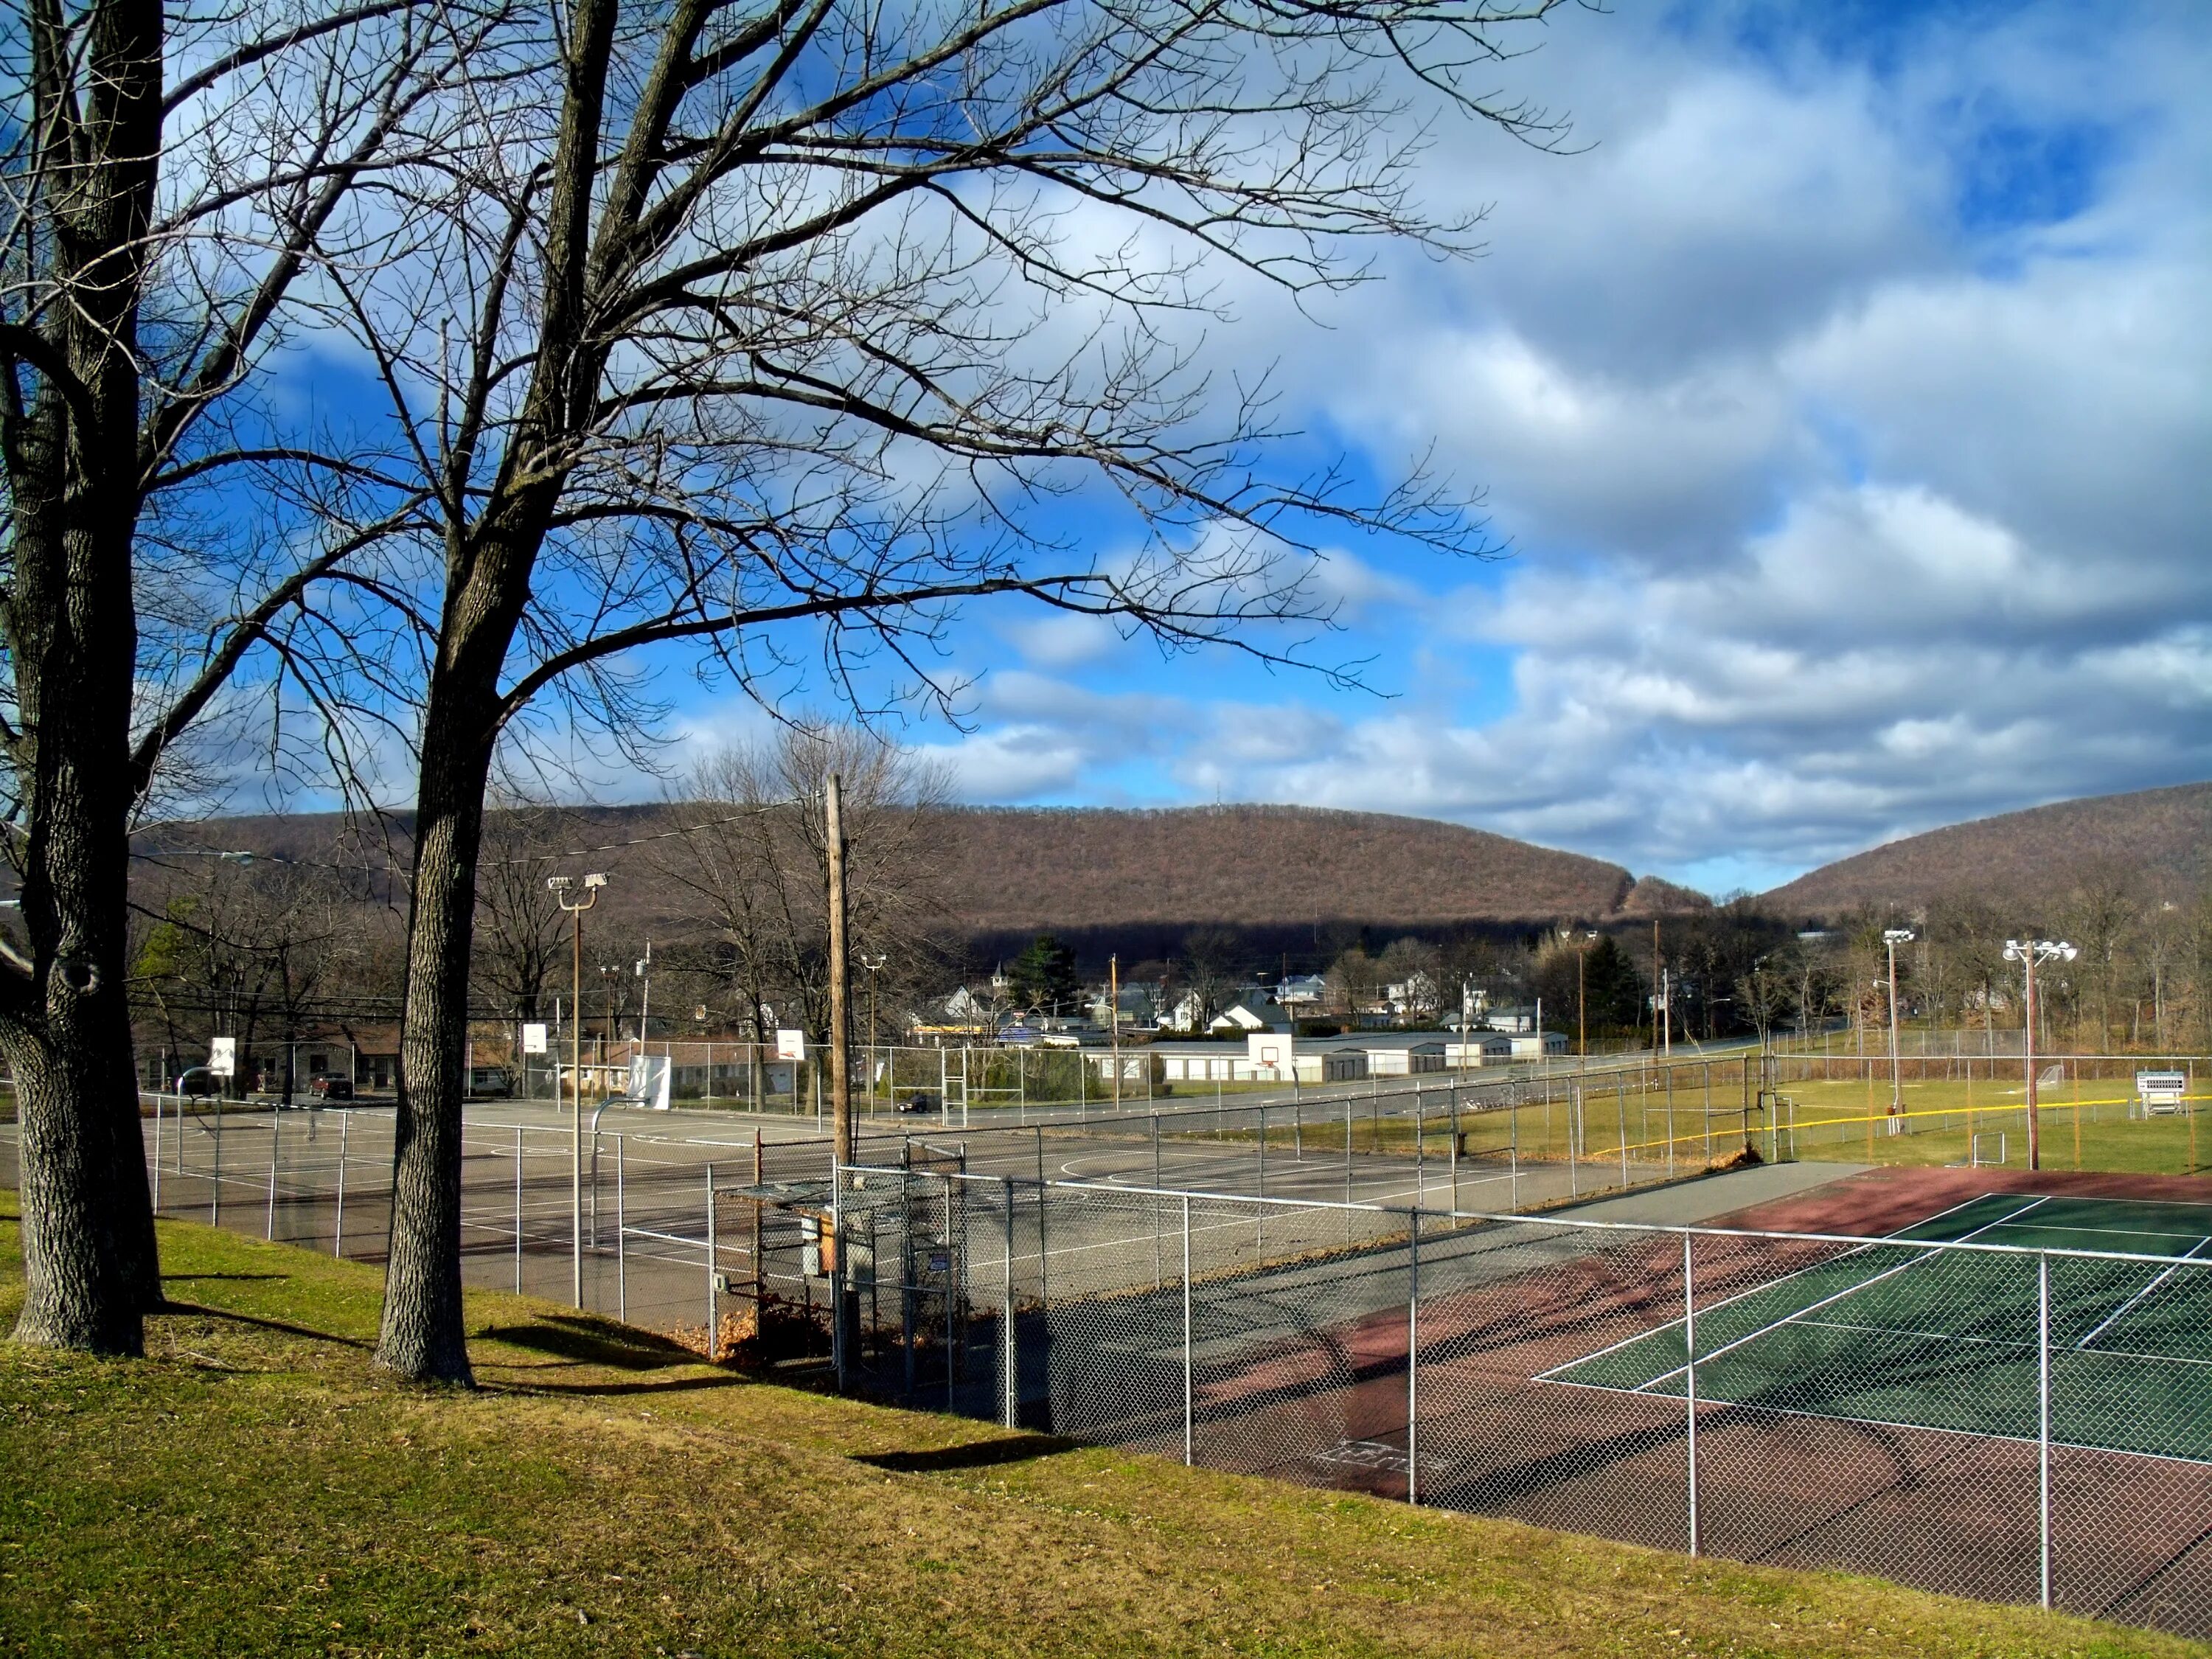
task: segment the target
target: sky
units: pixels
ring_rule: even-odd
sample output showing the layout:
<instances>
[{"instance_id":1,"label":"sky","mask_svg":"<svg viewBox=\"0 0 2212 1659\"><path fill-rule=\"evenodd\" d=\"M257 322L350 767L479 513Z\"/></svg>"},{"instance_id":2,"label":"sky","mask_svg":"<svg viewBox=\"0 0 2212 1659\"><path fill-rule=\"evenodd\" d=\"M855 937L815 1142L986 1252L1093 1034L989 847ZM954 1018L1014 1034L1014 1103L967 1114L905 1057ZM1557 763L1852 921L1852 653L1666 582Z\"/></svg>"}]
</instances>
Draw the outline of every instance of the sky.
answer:
<instances>
[{"instance_id":1,"label":"sky","mask_svg":"<svg viewBox=\"0 0 2212 1659\"><path fill-rule=\"evenodd\" d=\"M1477 261L1386 260L1381 282L1296 311L1264 289L1240 292L1198 348L1224 365L1273 364L1285 421L1380 477L1425 449L1458 482L1481 487L1500 558L1472 564L1382 544L1333 549L1316 573L1340 608L1322 654L1362 665L1363 690L1207 653L1170 657L1102 623L1006 608L970 611L950 636L947 671L969 682L962 721L906 729L973 802L1147 805L1247 799L1435 816L1597 856L1717 892L1759 889L1898 835L2051 800L2212 778L2212 18L2196 5L1674 6L1622 0L1611 12L1569 11L1500 80L1575 118L1568 153L1539 154L1485 130L1440 125L1421 182L1435 205L1490 209ZM678 709L679 746L711 744L745 724L739 708L703 695Z\"/></svg>"},{"instance_id":2,"label":"sky","mask_svg":"<svg viewBox=\"0 0 2212 1659\"><path fill-rule=\"evenodd\" d=\"M1416 459L1483 499L1495 557L1458 561L1377 538L1328 546L1311 578L1337 613L1310 653L1356 680L1277 670L1224 649L1165 656L1152 641L1018 601L973 605L945 634L939 679L961 686L957 715L888 722L975 803L1142 805L1261 801L1432 816L1602 858L1717 894L1758 890L1897 836L2057 799L2212 779L2212 14L2196 0L2134 4L1620 0L1556 13L1534 52L1497 67L1498 86L1573 120L1550 153L1435 110L1416 189L1435 218L1484 211L1482 257L1455 262L1385 248L1370 283L1297 301L1235 270L1218 273L1222 317L1191 316L1172 343L1227 387L1270 376L1295 465L1327 455L1378 487ZM700 753L761 727L760 712L728 688L667 672L659 776L574 760L582 792L600 799L659 797ZM1128 522L1078 496L1060 528L1109 567L1135 550ZM325 357L308 374L326 398L344 380ZM793 684L793 707L821 706L823 688ZM403 756L388 768L394 795L412 785Z\"/></svg>"}]
</instances>

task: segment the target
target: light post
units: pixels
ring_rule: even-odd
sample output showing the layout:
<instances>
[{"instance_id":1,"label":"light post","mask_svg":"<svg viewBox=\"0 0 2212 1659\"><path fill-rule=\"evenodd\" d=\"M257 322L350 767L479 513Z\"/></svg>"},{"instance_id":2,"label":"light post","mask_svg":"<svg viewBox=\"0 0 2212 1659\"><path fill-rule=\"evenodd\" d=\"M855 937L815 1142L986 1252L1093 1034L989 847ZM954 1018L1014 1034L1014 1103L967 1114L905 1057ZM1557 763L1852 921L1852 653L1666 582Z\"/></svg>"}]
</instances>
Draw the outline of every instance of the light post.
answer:
<instances>
[{"instance_id":1,"label":"light post","mask_svg":"<svg viewBox=\"0 0 2212 1659\"><path fill-rule=\"evenodd\" d=\"M649 939L646 943L644 957L635 963L635 974L641 981L641 996L638 1043L638 1053L642 1057L647 1038L647 1024L649 1017L650 972L652 963L651 944Z\"/></svg>"},{"instance_id":2,"label":"light post","mask_svg":"<svg viewBox=\"0 0 2212 1659\"><path fill-rule=\"evenodd\" d=\"M1901 1133L1904 1127L1899 1052L1899 1009L1897 990L1896 953L1899 945L1912 942L1917 935L1908 928L1886 928L1882 936L1887 955L1887 989L1890 1046L1893 1078L1893 1097L1888 1111L1888 1133L1894 1135Z\"/></svg>"},{"instance_id":3,"label":"light post","mask_svg":"<svg viewBox=\"0 0 2212 1659\"><path fill-rule=\"evenodd\" d=\"M2053 959L2072 961L2079 955L2076 947L2064 941L2008 939L2003 951L2004 960L2021 963L2025 979L2023 1055L2028 1132L2028 1168L2039 1170L2039 1127L2033 1045L2035 1012L2035 978L2037 965Z\"/></svg>"},{"instance_id":4,"label":"light post","mask_svg":"<svg viewBox=\"0 0 2212 1659\"><path fill-rule=\"evenodd\" d=\"M582 915L593 906L608 878L595 872L581 878L581 902L570 903L568 895L579 886L575 878L565 876L549 877L547 884L561 909L572 917L572 1010L571 1035L574 1116L572 1143L572 1303L581 1309L581 1262L583 1246L583 1215L582 1188L583 1143L580 976Z\"/></svg>"},{"instance_id":5,"label":"light post","mask_svg":"<svg viewBox=\"0 0 2212 1659\"><path fill-rule=\"evenodd\" d=\"M1578 1070L1587 1071L1586 969L1586 953L1600 935L1594 930L1583 930L1582 942L1573 946L1577 957L1577 1048L1581 1062Z\"/></svg>"},{"instance_id":6,"label":"light post","mask_svg":"<svg viewBox=\"0 0 2212 1659\"><path fill-rule=\"evenodd\" d=\"M872 957L864 954L860 959L869 975L870 1005L869 1039L869 1094L871 1112L875 1109L877 1071L878 1066L877 1010L877 975L887 963L887 955L878 954Z\"/></svg>"}]
</instances>

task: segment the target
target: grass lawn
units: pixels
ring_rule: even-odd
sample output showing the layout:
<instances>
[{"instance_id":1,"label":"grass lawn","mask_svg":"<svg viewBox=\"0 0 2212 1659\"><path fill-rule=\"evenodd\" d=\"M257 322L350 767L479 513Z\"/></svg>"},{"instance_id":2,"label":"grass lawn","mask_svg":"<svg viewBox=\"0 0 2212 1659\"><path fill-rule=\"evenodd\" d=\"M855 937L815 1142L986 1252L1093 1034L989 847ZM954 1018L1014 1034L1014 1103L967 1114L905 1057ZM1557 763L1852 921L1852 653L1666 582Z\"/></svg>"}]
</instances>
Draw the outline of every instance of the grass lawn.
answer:
<instances>
[{"instance_id":1,"label":"grass lawn","mask_svg":"<svg viewBox=\"0 0 2212 1659\"><path fill-rule=\"evenodd\" d=\"M173 1222L161 1225L173 1311L152 1322L147 1361L121 1364L0 1346L0 1653L681 1654L1830 1655L2160 1655L2205 1650L2150 1634L1939 1598L1841 1577L1756 1570L1220 1474L821 1396L712 1368L652 1339L539 1303L479 1293L469 1304L482 1384L474 1393L413 1389L374 1376L366 1364L380 1288L377 1270ZM21 1294L14 1194L0 1194L0 1319L12 1321Z\"/></svg>"}]
</instances>

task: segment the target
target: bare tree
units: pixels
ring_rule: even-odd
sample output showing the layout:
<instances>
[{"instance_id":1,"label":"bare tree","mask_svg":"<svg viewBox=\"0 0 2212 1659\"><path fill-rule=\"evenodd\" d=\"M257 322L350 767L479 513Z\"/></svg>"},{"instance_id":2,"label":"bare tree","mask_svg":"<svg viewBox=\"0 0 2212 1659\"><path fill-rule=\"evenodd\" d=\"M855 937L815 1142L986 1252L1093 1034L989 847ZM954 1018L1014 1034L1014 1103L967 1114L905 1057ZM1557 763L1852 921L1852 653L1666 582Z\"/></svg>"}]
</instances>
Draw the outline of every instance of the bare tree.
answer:
<instances>
[{"instance_id":1,"label":"bare tree","mask_svg":"<svg viewBox=\"0 0 2212 1659\"><path fill-rule=\"evenodd\" d=\"M0 1041L20 1092L27 1294L15 1335L23 1340L135 1352L160 1285L143 1170L125 989L129 829L178 777L170 762L246 664L267 690L352 700L315 665L343 662L364 691L381 682L370 617L332 620L324 584L411 510L409 490L346 456L319 455L251 391L291 337L300 295L362 252L362 191L399 160L438 154L455 106L437 96L501 19L462 0L433 8L413 0L249 0L233 7L166 9L155 0L15 0L0 27L0 454L6 487L0 745L9 860L20 879L24 944L0 970ZM358 487L372 488L382 507L326 515L313 509ZM349 579L376 584L366 562Z\"/></svg>"},{"instance_id":2,"label":"bare tree","mask_svg":"<svg viewBox=\"0 0 2212 1659\"><path fill-rule=\"evenodd\" d=\"M476 909L475 981L492 1006L520 1020L536 1020L555 975L567 957L568 924L546 884L553 856L566 846L561 819L552 809L515 795L499 795L485 815L483 856L478 866Z\"/></svg>"},{"instance_id":3,"label":"bare tree","mask_svg":"<svg viewBox=\"0 0 2212 1659\"><path fill-rule=\"evenodd\" d=\"M840 775L848 851L847 890L848 924L854 957L884 959L879 994L896 997L923 982L941 957L939 880L949 785L943 772L866 730L816 721L783 725L764 740L727 747L703 759L692 772L690 799L672 810L683 835L652 843L653 867L673 890L687 894L714 925L714 949L757 1035L769 1029L768 1007L821 1038L828 1028L826 851L819 805L824 781L833 771Z\"/></svg>"},{"instance_id":4,"label":"bare tree","mask_svg":"<svg viewBox=\"0 0 2212 1659\"><path fill-rule=\"evenodd\" d=\"M929 653L953 602L1009 592L1147 631L1172 649L1212 642L1297 663L1327 608L1310 579L1322 535L1347 524L1463 552L1480 544L1465 507L1419 477L1363 502L1332 466L1299 477L1266 460L1273 432L1263 392L1207 386L1178 336L1228 266L1292 289L1358 281L1369 238L1462 248L1468 226L1424 215L1408 168L1427 126L1406 107L1413 95L1540 143L1558 131L1524 105L1474 89L1560 0L1004 0L882 9L823 0L738 9L712 0L589 0L530 15L473 53L468 131L390 189L393 209L374 258L331 276L325 314L375 366L390 407L360 499L363 536L407 506L431 520L414 591L384 596L422 632L413 911L392 1243L379 1363L410 1376L465 1377L458 1255L462 1019L483 787L498 744L532 740L533 700L550 693L548 718L633 742L647 708L618 659L638 647L690 640L756 697L775 702L803 647L864 708L876 665L951 701ZM1070 536L1056 500L1085 487L1103 489L1147 532L1136 552L1110 559Z\"/></svg>"}]
</instances>

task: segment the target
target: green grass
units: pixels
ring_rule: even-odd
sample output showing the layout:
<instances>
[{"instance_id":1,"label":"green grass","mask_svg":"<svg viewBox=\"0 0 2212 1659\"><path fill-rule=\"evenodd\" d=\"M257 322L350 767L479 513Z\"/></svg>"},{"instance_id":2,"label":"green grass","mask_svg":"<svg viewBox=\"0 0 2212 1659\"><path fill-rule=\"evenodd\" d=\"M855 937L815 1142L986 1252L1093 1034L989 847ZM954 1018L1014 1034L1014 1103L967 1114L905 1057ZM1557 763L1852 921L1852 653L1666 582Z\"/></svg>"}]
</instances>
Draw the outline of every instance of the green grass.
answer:
<instances>
[{"instance_id":1,"label":"green grass","mask_svg":"<svg viewBox=\"0 0 2212 1659\"><path fill-rule=\"evenodd\" d=\"M143 1363L0 1347L0 1653L1015 1655L2162 1655L2204 1650L2150 1634L1934 1597L1839 1576L1752 1569L1218 1474L817 1395L713 1368L642 1334L504 1295L470 1299L479 1390L418 1389L375 1376L367 1364L380 1292L374 1270L174 1222L162 1224L172 1310L153 1321ZM11 1319L21 1296L11 1196L0 1194L0 1317Z\"/></svg>"}]
</instances>

